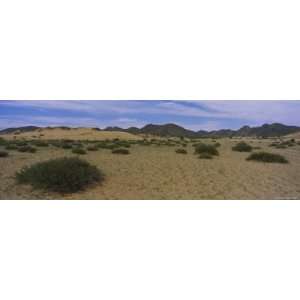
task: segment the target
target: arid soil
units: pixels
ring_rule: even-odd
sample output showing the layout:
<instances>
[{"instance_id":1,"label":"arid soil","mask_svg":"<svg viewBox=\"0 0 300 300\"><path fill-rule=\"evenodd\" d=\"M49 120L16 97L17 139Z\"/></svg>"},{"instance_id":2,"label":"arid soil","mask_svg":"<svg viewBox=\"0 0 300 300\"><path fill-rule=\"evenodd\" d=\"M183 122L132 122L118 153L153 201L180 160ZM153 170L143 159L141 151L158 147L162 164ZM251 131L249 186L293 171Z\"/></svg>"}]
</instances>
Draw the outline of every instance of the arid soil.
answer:
<instances>
[{"instance_id":1,"label":"arid soil","mask_svg":"<svg viewBox=\"0 0 300 300\"><path fill-rule=\"evenodd\" d=\"M42 128L37 130L19 133L13 133L9 134L1 135L0 136L8 140L20 139L31 140L39 139L40 140L63 139L86 140L97 140L114 139L119 138L117 139L132 140L140 140L141 137L126 132L112 131L100 131L90 128L76 128L68 129L54 128L50 129L46 128Z\"/></svg>"},{"instance_id":2,"label":"arid soil","mask_svg":"<svg viewBox=\"0 0 300 300\"><path fill-rule=\"evenodd\" d=\"M235 140L221 139L219 148L220 155L211 160L200 159L193 154L194 150L190 142L187 147L188 155L174 153L177 147L149 145L133 145L130 149L130 155L113 155L109 149L103 149L80 156L99 168L106 176L105 181L100 185L89 186L85 191L73 194L64 195L37 190L33 190L30 186L17 184L14 177L16 172L24 166L53 158L74 156L71 151L51 146L47 148L39 148L36 153L22 153L15 151L10 151L9 157L0 158L0 199L300 199L300 145L283 149L269 148L270 140L256 140L248 141L253 146L258 146L269 152L282 154L289 160L289 164L265 163L250 161L246 161L247 153L234 152L230 148L235 144Z\"/></svg>"}]
</instances>

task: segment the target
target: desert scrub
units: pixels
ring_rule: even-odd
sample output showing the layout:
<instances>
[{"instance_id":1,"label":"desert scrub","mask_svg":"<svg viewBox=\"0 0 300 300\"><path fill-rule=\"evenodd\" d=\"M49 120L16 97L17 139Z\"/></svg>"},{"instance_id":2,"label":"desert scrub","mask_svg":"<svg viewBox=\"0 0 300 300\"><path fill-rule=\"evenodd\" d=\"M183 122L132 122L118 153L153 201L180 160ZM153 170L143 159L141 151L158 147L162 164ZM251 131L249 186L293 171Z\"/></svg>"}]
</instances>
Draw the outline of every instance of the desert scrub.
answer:
<instances>
[{"instance_id":1,"label":"desert scrub","mask_svg":"<svg viewBox=\"0 0 300 300\"><path fill-rule=\"evenodd\" d=\"M201 143L200 143L195 146L195 154L203 154L203 153L211 155L215 155L215 156L219 155L219 153L217 149L212 145Z\"/></svg>"},{"instance_id":2,"label":"desert scrub","mask_svg":"<svg viewBox=\"0 0 300 300\"><path fill-rule=\"evenodd\" d=\"M72 149L72 145L68 143L63 143L61 146L61 148L66 149Z\"/></svg>"},{"instance_id":3,"label":"desert scrub","mask_svg":"<svg viewBox=\"0 0 300 300\"><path fill-rule=\"evenodd\" d=\"M218 142L217 142L212 145L216 148L217 148L221 146L222 145Z\"/></svg>"},{"instance_id":4,"label":"desert scrub","mask_svg":"<svg viewBox=\"0 0 300 300\"><path fill-rule=\"evenodd\" d=\"M8 152L4 151L0 151L0 157L7 157L8 156Z\"/></svg>"},{"instance_id":5,"label":"desert scrub","mask_svg":"<svg viewBox=\"0 0 300 300\"><path fill-rule=\"evenodd\" d=\"M213 156L207 153L203 153L199 155L198 158L201 159L212 159L213 157Z\"/></svg>"},{"instance_id":6,"label":"desert scrub","mask_svg":"<svg viewBox=\"0 0 300 300\"><path fill-rule=\"evenodd\" d=\"M187 154L187 150L182 148L178 148L180 149L176 149L175 152L179 154Z\"/></svg>"},{"instance_id":7,"label":"desert scrub","mask_svg":"<svg viewBox=\"0 0 300 300\"><path fill-rule=\"evenodd\" d=\"M89 151L96 151L99 149L95 146L88 146L87 149Z\"/></svg>"},{"instance_id":8,"label":"desert scrub","mask_svg":"<svg viewBox=\"0 0 300 300\"><path fill-rule=\"evenodd\" d=\"M87 153L84 149L80 148L74 148L72 151L72 153L76 154L83 155Z\"/></svg>"},{"instance_id":9,"label":"desert scrub","mask_svg":"<svg viewBox=\"0 0 300 300\"><path fill-rule=\"evenodd\" d=\"M0 145L6 145L7 143L7 142L4 138L0 138Z\"/></svg>"},{"instance_id":10,"label":"desert scrub","mask_svg":"<svg viewBox=\"0 0 300 300\"><path fill-rule=\"evenodd\" d=\"M9 144L4 148L7 150L16 150L19 148L15 145L13 144Z\"/></svg>"},{"instance_id":11,"label":"desert scrub","mask_svg":"<svg viewBox=\"0 0 300 300\"><path fill-rule=\"evenodd\" d=\"M120 148L116 149L113 149L112 152L114 154L122 154L126 155L130 153L128 149Z\"/></svg>"},{"instance_id":12,"label":"desert scrub","mask_svg":"<svg viewBox=\"0 0 300 300\"><path fill-rule=\"evenodd\" d=\"M23 147L19 147L18 150L19 152L23 152L34 153L36 152L36 148L35 148L31 146L21 146Z\"/></svg>"},{"instance_id":13,"label":"desert scrub","mask_svg":"<svg viewBox=\"0 0 300 300\"><path fill-rule=\"evenodd\" d=\"M48 147L49 145L47 142L43 141L34 141L33 144L34 146L39 147Z\"/></svg>"},{"instance_id":14,"label":"desert scrub","mask_svg":"<svg viewBox=\"0 0 300 300\"><path fill-rule=\"evenodd\" d=\"M248 160L253 160L261 162L272 163L288 163L288 161L284 156L277 154L265 152L254 152L256 153L252 153L247 159Z\"/></svg>"},{"instance_id":15,"label":"desert scrub","mask_svg":"<svg viewBox=\"0 0 300 300\"><path fill-rule=\"evenodd\" d=\"M244 142L239 142L239 143L232 147L233 152L234 151L243 152L251 152L252 150L252 146Z\"/></svg>"},{"instance_id":16,"label":"desert scrub","mask_svg":"<svg viewBox=\"0 0 300 300\"><path fill-rule=\"evenodd\" d=\"M18 183L25 184L30 184L35 188L44 189L57 192L66 193L70 193L82 190L88 185L94 182L101 182L104 178L103 173L94 166L90 165L87 161L74 157L72 158L64 158L54 159L43 162L37 163L29 167L25 167L16 173L16 179Z\"/></svg>"}]
</instances>

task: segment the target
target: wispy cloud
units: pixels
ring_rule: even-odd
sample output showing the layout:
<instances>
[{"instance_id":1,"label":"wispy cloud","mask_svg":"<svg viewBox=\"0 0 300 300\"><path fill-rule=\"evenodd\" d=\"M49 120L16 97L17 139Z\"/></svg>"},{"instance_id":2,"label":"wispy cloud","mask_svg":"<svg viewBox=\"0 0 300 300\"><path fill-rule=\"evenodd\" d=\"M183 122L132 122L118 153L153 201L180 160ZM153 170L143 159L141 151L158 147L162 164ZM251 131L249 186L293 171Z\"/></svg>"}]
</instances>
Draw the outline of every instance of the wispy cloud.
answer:
<instances>
[{"instance_id":1,"label":"wispy cloud","mask_svg":"<svg viewBox=\"0 0 300 300\"><path fill-rule=\"evenodd\" d=\"M173 122L195 130L205 129L206 130L211 130L223 128L236 128L243 125L260 125L263 123L279 122L294 125L300 125L300 101L170 101L89 101L85 100L79 101L52 101L48 100L32 101L25 101L0 101L0 127L21 126L26 125L53 126L59 125L78 126L91 126L96 127L117 126L128 127L133 126L140 127L148 123L155 123L160 124Z\"/></svg>"}]
</instances>

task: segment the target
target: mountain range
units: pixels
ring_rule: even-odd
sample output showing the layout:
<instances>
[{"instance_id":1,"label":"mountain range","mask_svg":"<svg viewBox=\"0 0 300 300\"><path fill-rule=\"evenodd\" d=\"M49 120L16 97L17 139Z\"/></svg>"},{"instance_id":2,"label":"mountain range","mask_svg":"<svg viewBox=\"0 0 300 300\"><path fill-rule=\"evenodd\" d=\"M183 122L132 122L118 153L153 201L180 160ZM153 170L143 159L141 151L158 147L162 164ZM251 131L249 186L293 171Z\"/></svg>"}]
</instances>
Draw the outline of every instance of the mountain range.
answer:
<instances>
[{"instance_id":1,"label":"mountain range","mask_svg":"<svg viewBox=\"0 0 300 300\"><path fill-rule=\"evenodd\" d=\"M210 131L201 130L197 131L190 130L175 124L170 123L162 125L149 124L141 128L134 127L130 127L126 129L118 127L106 127L105 129L95 128L93 130L104 131L113 131L126 132L134 134L146 134L165 137L187 137L191 138L210 137L223 137L246 136L269 137L281 136L294 133L296 132L300 132L300 127L296 126L290 126L278 123L269 124L265 124L261 126L256 127L244 126L237 130L225 129ZM21 133L22 132L34 131L39 129L43 127L31 126L26 126L24 127L12 128L8 128L0 131L0 134L8 134L17 132ZM71 128L65 126L57 127L58 128L65 129L67 130Z\"/></svg>"}]
</instances>

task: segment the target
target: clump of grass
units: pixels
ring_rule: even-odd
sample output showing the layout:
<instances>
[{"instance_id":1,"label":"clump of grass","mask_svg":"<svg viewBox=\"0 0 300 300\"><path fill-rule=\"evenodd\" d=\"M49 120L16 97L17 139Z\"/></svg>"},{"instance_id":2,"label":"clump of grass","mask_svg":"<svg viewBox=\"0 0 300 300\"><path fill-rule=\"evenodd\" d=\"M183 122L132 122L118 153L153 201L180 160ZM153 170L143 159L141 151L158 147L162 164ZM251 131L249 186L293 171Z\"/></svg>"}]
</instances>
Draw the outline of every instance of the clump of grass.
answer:
<instances>
[{"instance_id":1,"label":"clump of grass","mask_svg":"<svg viewBox=\"0 0 300 300\"><path fill-rule=\"evenodd\" d=\"M201 159L212 159L213 157L211 154L207 153L203 153L199 155L198 158Z\"/></svg>"},{"instance_id":2,"label":"clump of grass","mask_svg":"<svg viewBox=\"0 0 300 300\"><path fill-rule=\"evenodd\" d=\"M16 178L18 183L26 184L30 184L35 188L40 188L52 191L64 193L72 193L83 189L88 185L94 182L101 182L104 178L102 172L87 162L78 158L75 157L71 158L60 158L38 163L22 169L16 173Z\"/></svg>"},{"instance_id":3,"label":"clump of grass","mask_svg":"<svg viewBox=\"0 0 300 300\"><path fill-rule=\"evenodd\" d=\"M86 148L88 149L86 150L91 151L96 151L99 149L95 146L90 146Z\"/></svg>"},{"instance_id":4,"label":"clump of grass","mask_svg":"<svg viewBox=\"0 0 300 300\"><path fill-rule=\"evenodd\" d=\"M270 144L269 143L269 147L277 147L279 144L280 143L274 142Z\"/></svg>"},{"instance_id":5,"label":"clump of grass","mask_svg":"<svg viewBox=\"0 0 300 300\"><path fill-rule=\"evenodd\" d=\"M80 148L74 148L72 151L72 153L76 154L83 155L87 153L84 149Z\"/></svg>"},{"instance_id":6,"label":"clump of grass","mask_svg":"<svg viewBox=\"0 0 300 300\"><path fill-rule=\"evenodd\" d=\"M0 145L6 145L7 143L7 141L3 138L1 136L0 141Z\"/></svg>"},{"instance_id":7,"label":"clump of grass","mask_svg":"<svg viewBox=\"0 0 300 300\"><path fill-rule=\"evenodd\" d=\"M7 150L16 150L19 148L15 145L13 144L9 144L4 148Z\"/></svg>"},{"instance_id":8,"label":"clump of grass","mask_svg":"<svg viewBox=\"0 0 300 300\"><path fill-rule=\"evenodd\" d=\"M253 153L246 159L249 160L253 160L261 162L272 163L288 163L288 161L284 156L277 154L265 152L255 152L257 153Z\"/></svg>"},{"instance_id":9,"label":"clump of grass","mask_svg":"<svg viewBox=\"0 0 300 300\"><path fill-rule=\"evenodd\" d=\"M34 141L34 143L33 144L37 147L47 147L50 145L48 143L44 141L41 141L37 140L39 141Z\"/></svg>"},{"instance_id":10,"label":"clump of grass","mask_svg":"<svg viewBox=\"0 0 300 300\"><path fill-rule=\"evenodd\" d=\"M27 142L23 141L16 141L16 145L20 147L26 146L29 144Z\"/></svg>"},{"instance_id":11,"label":"clump of grass","mask_svg":"<svg viewBox=\"0 0 300 300\"><path fill-rule=\"evenodd\" d=\"M0 151L0 157L7 157L8 156L8 152L4 151Z\"/></svg>"},{"instance_id":12,"label":"clump of grass","mask_svg":"<svg viewBox=\"0 0 300 300\"><path fill-rule=\"evenodd\" d=\"M233 152L234 151L243 152L251 152L252 150L252 146L244 142L239 142L239 143L232 147Z\"/></svg>"},{"instance_id":13,"label":"clump of grass","mask_svg":"<svg viewBox=\"0 0 300 300\"><path fill-rule=\"evenodd\" d=\"M31 146L21 146L23 147L19 147L18 150L19 152L23 152L34 153L36 152L36 148L35 148Z\"/></svg>"},{"instance_id":14,"label":"clump of grass","mask_svg":"<svg viewBox=\"0 0 300 300\"><path fill-rule=\"evenodd\" d=\"M175 152L179 154L187 154L187 150L182 148L178 148L180 149L176 149Z\"/></svg>"},{"instance_id":15,"label":"clump of grass","mask_svg":"<svg viewBox=\"0 0 300 300\"><path fill-rule=\"evenodd\" d=\"M66 149L72 149L72 145L68 143L63 143L61 146L61 148Z\"/></svg>"},{"instance_id":16,"label":"clump of grass","mask_svg":"<svg viewBox=\"0 0 300 300\"><path fill-rule=\"evenodd\" d=\"M114 154L121 154L125 155L130 154L129 150L128 149L120 148L116 148L118 149L113 149L112 152Z\"/></svg>"},{"instance_id":17,"label":"clump of grass","mask_svg":"<svg viewBox=\"0 0 300 300\"><path fill-rule=\"evenodd\" d=\"M277 149L286 149L287 147L287 146L283 144L279 144L275 146Z\"/></svg>"},{"instance_id":18,"label":"clump of grass","mask_svg":"<svg viewBox=\"0 0 300 300\"><path fill-rule=\"evenodd\" d=\"M218 156L219 154L219 153L215 146L207 144L201 143L200 143L195 146L195 154L204 154L202 153L208 154L214 156Z\"/></svg>"},{"instance_id":19,"label":"clump of grass","mask_svg":"<svg viewBox=\"0 0 300 300\"><path fill-rule=\"evenodd\" d=\"M213 146L217 148L221 146L222 145L218 142L214 143Z\"/></svg>"}]
</instances>

